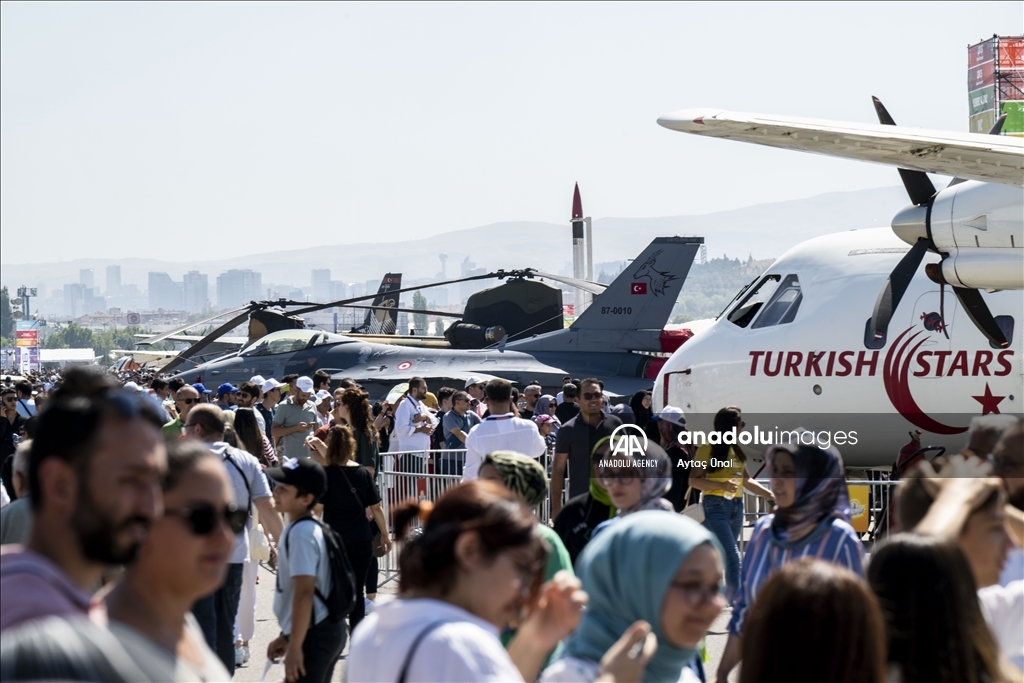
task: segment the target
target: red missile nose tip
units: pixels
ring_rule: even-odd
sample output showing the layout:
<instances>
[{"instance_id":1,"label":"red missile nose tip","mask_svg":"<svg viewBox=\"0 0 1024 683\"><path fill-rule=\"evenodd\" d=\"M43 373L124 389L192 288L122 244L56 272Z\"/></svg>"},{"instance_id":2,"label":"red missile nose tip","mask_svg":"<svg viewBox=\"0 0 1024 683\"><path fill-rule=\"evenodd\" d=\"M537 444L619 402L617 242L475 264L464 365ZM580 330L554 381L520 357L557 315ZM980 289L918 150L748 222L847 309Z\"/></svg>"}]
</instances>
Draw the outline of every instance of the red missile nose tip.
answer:
<instances>
[{"instance_id":1,"label":"red missile nose tip","mask_svg":"<svg viewBox=\"0 0 1024 683\"><path fill-rule=\"evenodd\" d=\"M572 213L572 219L582 219L583 215L581 198L578 183L576 183L574 191Z\"/></svg>"}]
</instances>

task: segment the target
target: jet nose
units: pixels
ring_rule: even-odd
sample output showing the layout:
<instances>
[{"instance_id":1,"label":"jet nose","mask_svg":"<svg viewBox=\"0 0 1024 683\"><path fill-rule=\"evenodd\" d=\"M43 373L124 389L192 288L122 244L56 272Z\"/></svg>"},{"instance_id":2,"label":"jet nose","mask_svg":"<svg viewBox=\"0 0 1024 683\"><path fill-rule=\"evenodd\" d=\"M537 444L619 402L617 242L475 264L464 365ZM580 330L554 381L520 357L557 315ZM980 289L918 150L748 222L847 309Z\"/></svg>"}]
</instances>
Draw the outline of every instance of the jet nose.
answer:
<instances>
[{"instance_id":1,"label":"jet nose","mask_svg":"<svg viewBox=\"0 0 1024 683\"><path fill-rule=\"evenodd\" d=\"M657 123L666 128L682 132L706 132L704 119L712 119L723 110L717 109L696 108L698 109L682 109L664 115L658 118Z\"/></svg>"}]
</instances>

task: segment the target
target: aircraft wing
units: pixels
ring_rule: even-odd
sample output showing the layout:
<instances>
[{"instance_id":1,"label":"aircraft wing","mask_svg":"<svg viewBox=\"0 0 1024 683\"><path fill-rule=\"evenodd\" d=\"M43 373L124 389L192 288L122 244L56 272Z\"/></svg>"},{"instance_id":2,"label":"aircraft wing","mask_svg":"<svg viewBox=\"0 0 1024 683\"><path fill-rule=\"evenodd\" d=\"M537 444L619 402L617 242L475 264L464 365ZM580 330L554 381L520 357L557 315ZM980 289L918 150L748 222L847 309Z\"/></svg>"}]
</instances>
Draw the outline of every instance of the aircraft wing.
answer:
<instances>
[{"instance_id":1,"label":"aircraft wing","mask_svg":"<svg viewBox=\"0 0 1024 683\"><path fill-rule=\"evenodd\" d=\"M402 371L395 368L389 368L381 370L371 367L354 368L332 375L332 380L338 380L350 378L358 383L379 382L400 382L407 381L414 376L421 376L429 379L439 377L465 381L471 377L478 378L484 382L499 378L498 376L484 373L453 370L435 371L419 369L419 372L407 370Z\"/></svg>"},{"instance_id":2,"label":"aircraft wing","mask_svg":"<svg viewBox=\"0 0 1024 683\"><path fill-rule=\"evenodd\" d=\"M1024 139L999 135L987 135L902 127L724 111L715 109L687 109L666 114L658 119L659 124L671 130L876 163L974 180L1024 187Z\"/></svg>"}]
</instances>

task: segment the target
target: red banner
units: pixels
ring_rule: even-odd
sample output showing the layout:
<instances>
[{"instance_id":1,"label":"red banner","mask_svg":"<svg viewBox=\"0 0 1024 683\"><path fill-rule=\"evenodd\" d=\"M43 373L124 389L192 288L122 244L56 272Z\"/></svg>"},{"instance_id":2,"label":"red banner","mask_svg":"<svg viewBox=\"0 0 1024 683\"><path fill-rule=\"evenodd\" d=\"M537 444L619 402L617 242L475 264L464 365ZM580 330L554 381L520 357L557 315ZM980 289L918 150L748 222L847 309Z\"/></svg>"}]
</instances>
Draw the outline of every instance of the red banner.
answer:
<instances>
[{"instance_id":1,"label":"red banner","mask_svg":"<svg viewBox=\"0 0 1024 683\"><path fill-rule=\"evenodd\" d=\"M995 47L997 39L994 38L989 40L979 43L968 48L968 63L969 69L984 63L994 60Z\"/></svg>"},{"instance_id":2,"label":"red banner","mask_svg":"<svg viewBox=\"0 0 1024 683\"><path fill-rule=\"evenodd\" d=\"M969 69L968 90L970 92L984 87L993 85L995 81L995 61L990 61L986 63Z\"/></svg>"},{"instance_id":3,"label":"red banner","mask_svg":"<svg viewBox=\"0 0 1024 683\"><path fill-rule=\"evenodd\" d=\"M998 51L999 53L999 66L1000 70L1007 69L1024 69L1024 39L1020 38L1000 38Z\"/></svg>"}]
</instances>

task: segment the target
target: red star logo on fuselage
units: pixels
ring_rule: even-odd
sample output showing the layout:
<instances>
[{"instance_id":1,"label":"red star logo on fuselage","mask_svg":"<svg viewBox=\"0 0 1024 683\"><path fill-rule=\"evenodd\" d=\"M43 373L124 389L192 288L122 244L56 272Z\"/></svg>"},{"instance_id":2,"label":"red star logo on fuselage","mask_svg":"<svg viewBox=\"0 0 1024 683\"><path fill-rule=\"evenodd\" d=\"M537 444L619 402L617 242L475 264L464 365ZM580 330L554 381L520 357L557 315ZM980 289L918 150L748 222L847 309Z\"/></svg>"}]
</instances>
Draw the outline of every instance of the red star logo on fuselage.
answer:
<instances>
[{"instance_id":1,"label":"red star logo on fuselage","mask_svg":"<svg viewBox=\"0 0 1024 683\"><path fill-rule=\"evenodd\" d=\"M1000 414L998 407L999 403L1004 400L1005 396L997 396L993 395L987 382L986 382L984 394L980 396L971 396L981 404L982 408L982 415L995 414Z\"/></svg>"}]
</instances>

